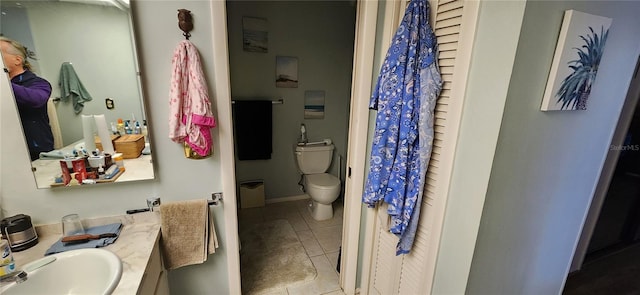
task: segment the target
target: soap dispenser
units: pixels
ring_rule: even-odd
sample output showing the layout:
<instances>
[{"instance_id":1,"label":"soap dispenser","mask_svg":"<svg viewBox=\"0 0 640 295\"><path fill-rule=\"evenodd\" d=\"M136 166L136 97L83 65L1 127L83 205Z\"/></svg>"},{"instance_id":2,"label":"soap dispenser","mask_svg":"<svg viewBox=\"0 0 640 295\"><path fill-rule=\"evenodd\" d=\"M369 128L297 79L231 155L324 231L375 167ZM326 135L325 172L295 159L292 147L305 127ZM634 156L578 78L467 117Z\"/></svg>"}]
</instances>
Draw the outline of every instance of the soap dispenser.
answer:
<instances>
[{"instance_id":1,"label":"soap dispenser","mask_svg":"<svg viewBox=\"0 0 640 295\"><path fill-rule=\"evenodd\" d=\"M300 137L298 141L299 144L306 144L308 141L305 124L301 124L300 129Z\"/></svg>"}]
</instances>

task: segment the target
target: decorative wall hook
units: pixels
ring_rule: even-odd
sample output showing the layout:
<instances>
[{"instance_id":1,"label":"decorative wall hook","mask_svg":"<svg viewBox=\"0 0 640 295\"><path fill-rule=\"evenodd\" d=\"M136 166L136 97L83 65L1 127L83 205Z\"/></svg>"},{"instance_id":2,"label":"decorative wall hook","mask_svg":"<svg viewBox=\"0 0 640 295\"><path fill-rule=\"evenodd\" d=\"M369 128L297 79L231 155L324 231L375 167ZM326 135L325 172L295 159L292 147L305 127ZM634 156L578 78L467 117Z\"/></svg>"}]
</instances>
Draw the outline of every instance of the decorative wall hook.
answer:
<instances>
[{"instance_id":1,"label":"decorative wall hook","mask_svg":"<svg viewBox=\"0 0 640 295\"><path fill-rule=\"evenodd\" d=\"M183 37L184 35L187 40L191 37L190 31L193 30L193 22L192 18L191 11L190 11L186 9L178 9L178 26L183 32Z\"/></svg>"}]
</instances>

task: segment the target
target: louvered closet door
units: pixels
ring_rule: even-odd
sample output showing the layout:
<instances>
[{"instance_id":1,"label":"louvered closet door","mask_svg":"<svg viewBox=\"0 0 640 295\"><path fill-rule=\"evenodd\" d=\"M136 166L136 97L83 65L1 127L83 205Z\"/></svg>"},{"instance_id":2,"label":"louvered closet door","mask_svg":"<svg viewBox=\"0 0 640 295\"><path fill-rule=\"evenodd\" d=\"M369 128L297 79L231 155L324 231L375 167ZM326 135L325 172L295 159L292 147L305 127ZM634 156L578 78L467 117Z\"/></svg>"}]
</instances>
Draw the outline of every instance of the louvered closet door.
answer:
<instances>
[{"instance_id":1,"label":"louvered closet door","mask_svg":"<svg viewBox=\"0 0 640 295\"><path fill-rule=\"evenodd\" d=\"M433 11L431 16L432 26L436 34L439 46L439 54L438 61L444 85L436 106L435 119L435 135L433 152L428 171L418 230L410 255L395 256L395 247L398 241L397 237L388 232L388 219L383 207L377 209L375 236L370 279L369 294L417 294L428 293L431 287L435 265L435 258L429 256L430 247L437 247L440 238L436 239L432 236L434 224L438 226L442 225L442 220L434 220L434 216L444 216L443 212L437 213L434 208L440 208L444 211L444 206L433 206L441 197L435 194L440 186L449 184L443 180L441 163L443 152L453 153L444 149L451 98L450 98L453 82L454 67L456 59L460 29L462 21L464 1L460 0L429 1ZM399 10L400 19L404 12L406 1Z\"/></svg>"}]
</instances>

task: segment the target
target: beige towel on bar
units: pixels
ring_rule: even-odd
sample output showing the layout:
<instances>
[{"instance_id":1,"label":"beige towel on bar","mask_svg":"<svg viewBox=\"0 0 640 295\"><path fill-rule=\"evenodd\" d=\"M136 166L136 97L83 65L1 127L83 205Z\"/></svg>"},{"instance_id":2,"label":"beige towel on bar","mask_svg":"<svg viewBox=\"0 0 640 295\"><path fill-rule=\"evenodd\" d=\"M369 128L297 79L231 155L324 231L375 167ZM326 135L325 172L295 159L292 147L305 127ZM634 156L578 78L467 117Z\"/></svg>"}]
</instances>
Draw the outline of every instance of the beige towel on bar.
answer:
<instances>
[{"instance_id":1,"label":"beige towel on bar","mask_svg":"<svg viewBox=\"0 0 640 295\"><path fill-rule=\"evenodd\" d=\"M203 199L195 200L164 203L160 205L161 221L161 243L164 257L164 261L167 269L175 269L187 265L200 264L206 261L208 254L212 254L218 246L218 243L212 216L207 200Z\"/></svg>"}]
</instances>

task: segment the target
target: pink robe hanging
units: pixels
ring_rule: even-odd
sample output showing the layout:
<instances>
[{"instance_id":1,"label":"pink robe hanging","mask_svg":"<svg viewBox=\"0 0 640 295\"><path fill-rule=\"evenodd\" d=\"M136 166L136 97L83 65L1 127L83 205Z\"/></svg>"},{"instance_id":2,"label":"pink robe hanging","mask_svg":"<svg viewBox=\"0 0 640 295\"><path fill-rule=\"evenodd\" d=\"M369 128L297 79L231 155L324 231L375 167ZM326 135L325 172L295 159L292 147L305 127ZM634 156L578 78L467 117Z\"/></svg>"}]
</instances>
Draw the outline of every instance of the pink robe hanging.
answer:
<instances>
[{"instance_id":1,"label":"pink robe hanging","mask_svg":"<svg viewBox=\"0 0 640 295\"><path fill-rule=\"evenodd\" d=\"M179 43L174 52L172 63L172 71L170 95L169 138L173 141L179 143L185 142L197 153L201 156L206 156L210 154L213 144L210 129L216 126L215 119L212 113L207 86L202 70L199 55L196 47L189 40L184 40Z\"/></svg>"}]
</instances>

